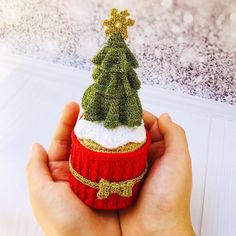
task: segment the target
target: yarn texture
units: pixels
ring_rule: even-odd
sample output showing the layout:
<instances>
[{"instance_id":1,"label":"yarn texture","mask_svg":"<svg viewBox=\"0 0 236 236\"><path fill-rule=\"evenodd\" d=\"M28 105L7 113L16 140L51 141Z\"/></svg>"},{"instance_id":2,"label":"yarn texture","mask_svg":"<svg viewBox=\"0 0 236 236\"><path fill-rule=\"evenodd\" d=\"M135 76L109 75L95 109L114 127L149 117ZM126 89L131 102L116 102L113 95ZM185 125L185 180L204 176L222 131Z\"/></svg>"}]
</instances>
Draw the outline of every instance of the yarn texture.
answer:
<instances>
[{"instance_id":1,"label":"yarn texture","mask_svg":"<svg viewBox=\"0 0 236 236\"><path fill-rule=\"evenodd\" d=\"M92 140L88 139L79 139L80 143L84 146L91 150L98 152L111 153L126 153L134 151L140 148L146 142L140 143L136 143L130 142L124 145L120 146L117 148L108 149L98 144Z\"/></svg>"},{"instance_id":2,"label":"yarn texture","mask_svg":"<svg viewBox=\"0 0 236 236\"><path fill-rule=\"evenodd\" d=\"M71 165L76 172L90 182L99 183L101 179L111 182L121 182L134 179L140 176L145 171L147 164L147 154L150 143L150 137L147 132L147 141L141 148L135 151L127 153L105 153L95 152L83 146L79 141L73 131L72 135L71 160ZM96 184L91 187L77 180L74 175L70 171L70 184L72 189L83 202L89 206L98 209L104 209L111 210L125 208L136 200L138 192L142 182L142 179L133 185L132 189L132 195L127 197L123 197L115 193L111 194L104 199L99 199L97 195L99 190Z\"/></svg>"},{"instance_id":3,"label":"yarn texture","mask_svg":"<svg viewBox=\"0 0 236 236\"><path fill-rule=\"evenodd\" d=\"M107 149L112 149L117 148L126 144L130 142L135 143L142 143L146 141L146 133L143 122L140 126L136 127L129 127L122 125L117 127L113 129L107 129L104 125L104 121L97 122L93 122L86 120L82 117L76 124L74 131L78 139L88 139L92 140L103 147Z\"/></svg>"},{"instance_id":4,"label":"yarn texture","mask_svg":"<svg viewBox=\"0 0 236 236\"><path fill-rule=\"evenodd\" d=\"M85 92L82 99L82 106L85 111L84 118L91 121L99 121L104 120L104 126L107 128L115 128L121 124L132 127L141 125L142 115L142 107L137 92L140 87L140 82L134 68L138 68L138 62L127 46L120 32L113 34L109 39L107 44L105 46L92 60L93 63L98 66L93 70L93 76L94 83Z\"/></svg>"}]
</instances>

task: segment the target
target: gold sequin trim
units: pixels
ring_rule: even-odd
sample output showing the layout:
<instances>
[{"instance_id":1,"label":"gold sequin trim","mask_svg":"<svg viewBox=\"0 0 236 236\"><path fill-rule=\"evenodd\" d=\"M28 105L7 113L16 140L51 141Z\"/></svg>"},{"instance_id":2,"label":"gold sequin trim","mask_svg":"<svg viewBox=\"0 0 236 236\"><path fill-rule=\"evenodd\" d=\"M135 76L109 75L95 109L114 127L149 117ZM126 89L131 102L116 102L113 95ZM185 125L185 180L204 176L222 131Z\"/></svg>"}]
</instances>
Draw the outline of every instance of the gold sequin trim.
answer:
<instances>
[{"instance_id":1,"label":"gold sequin trim","mask_svg":"<svg viewBox=\"0 0 236 236\"><path fill-rule=\"evenodd\" d=\"M72 175L79 181L83 184L92 188L99 189L98 193L97 194L97 198L103 200L101 199L105 199L111 194L117 194L123 197L131 197L132 195L132 190L133 186L139 182L144 176L147 172L148 166L146 165L145 169L140 176L137 177L133 179L124 181L116 182L111 182L102 178L101 178L99 182L94 182L85 178L74 170L72 166L71 160L69 160L69 168Z\"/></svg>"},{"instance_id":2,"label":"gold sequin trim","mask_svg":"<svg viewBox=\"0 0 236 236\"><path fill-rule=\"evenodd\" d=\"M138 143L130 142L126 144L113 149L108 149L102 146L90 139L79 139L80 143L84 146L89 149L97 152L108 153L126 153L135 151L142 147L145 144L146 140L144 142L140 143Z\"/></svg>"}]
</instances>

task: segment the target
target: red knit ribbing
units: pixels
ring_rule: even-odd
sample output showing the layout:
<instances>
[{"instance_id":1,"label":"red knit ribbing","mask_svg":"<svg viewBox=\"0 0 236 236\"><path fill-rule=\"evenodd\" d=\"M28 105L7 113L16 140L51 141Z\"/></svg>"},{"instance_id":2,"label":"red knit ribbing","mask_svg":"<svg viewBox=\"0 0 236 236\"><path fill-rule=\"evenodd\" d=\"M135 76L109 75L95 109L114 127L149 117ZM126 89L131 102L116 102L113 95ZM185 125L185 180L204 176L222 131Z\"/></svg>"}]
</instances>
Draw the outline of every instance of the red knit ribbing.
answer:
<instances>
[{"instance_id":1,"label":"red knit ribbing","mask_svg":"<svg viewBox=\"0 0 236 236\"><path fill-rule=\"evenodd\" d=\"M113 182L117 182L135 178L142 174L145 169L147 162L147 154L150 143L150 137L147 132L147 140L145 144L139 149L135 151L128 153L102 153L93 151L87 148L80 143L73 131L72 135L71 162L74 170L85 178L98 183L101 178ZM70 174L70 183L72 189L81 200L89 206L98 209L104 209L111 210L124 208L126 207L136 200L137 195L141 182L137 183L133 188L131 197L122 197L116 194L112 194L107 198L101 200L97 198L97 194L98 190L85 185L77 180Z\"/></svg>"}]
</instances>

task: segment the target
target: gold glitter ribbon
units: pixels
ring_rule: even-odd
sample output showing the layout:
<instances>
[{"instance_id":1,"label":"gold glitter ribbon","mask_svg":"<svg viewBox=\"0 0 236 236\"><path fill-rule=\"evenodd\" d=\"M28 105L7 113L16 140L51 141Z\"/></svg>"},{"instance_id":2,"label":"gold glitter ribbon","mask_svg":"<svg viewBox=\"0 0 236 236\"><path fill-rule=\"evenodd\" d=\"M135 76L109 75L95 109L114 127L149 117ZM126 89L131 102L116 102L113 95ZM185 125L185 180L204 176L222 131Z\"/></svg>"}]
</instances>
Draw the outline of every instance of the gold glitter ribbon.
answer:
<instances>
[{"instance_id":1,"label":"gold glitter ribbon","mask_svg":"<svg viewBox=\"0 0 236 236\"><path fill-rule=\"evenodd\" d=\"M97 198L103 200L101 199L105 199L108 197L112 194L117 194L122 197L131 197L132 195L132 190L133 186L139 182L144 176L147 172L148 167L146 164L145 170L137 177L133 179L124 181L116 182L111 182L102 178L98 183L92 181L85 178L74 170L72 166L71 160L69 160L69 168L72 175L79 181L83 184L92 188L99 189L99 190L97 194Z\"/></svg>"},{"instance_id":2,"label":"gold glitter ribbon","mask_svg":"<svg viewBox=\"0 0 236 236\"><path fill-rule=\"evenodd\" d=\"M113 149L108 149L100 145L92 140L88 139L79 139L80 143L84 146L89 149L97 152L108 153L125 153L132 152L139 149L140 148L145 144L146 140L140 143L138 143L130 142L126 144Z\"/></svg>"}]
</instances>

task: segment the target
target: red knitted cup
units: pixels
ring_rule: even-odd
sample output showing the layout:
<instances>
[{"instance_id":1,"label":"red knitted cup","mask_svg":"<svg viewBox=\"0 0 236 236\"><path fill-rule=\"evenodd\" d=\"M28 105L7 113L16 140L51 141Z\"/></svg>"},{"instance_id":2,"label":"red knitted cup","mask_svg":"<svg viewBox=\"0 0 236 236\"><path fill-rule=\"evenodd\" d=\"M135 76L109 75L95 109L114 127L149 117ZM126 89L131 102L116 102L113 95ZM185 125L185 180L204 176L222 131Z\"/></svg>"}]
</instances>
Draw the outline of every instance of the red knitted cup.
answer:
<instances>
[{"instance_id":1,"label":"red knitted cup","mask_svg":"<svg viewBox=\"0 0 236 236\"><path fill-rule=\"evenodd\" d=\"M147 141L142 147L135 151L127 153L104 153L91 150L81 144L73 131L72 136L71 156L70 159L73 170L85 179L93 182L94 183L98 183L102 178L111 182L117 182L135 179L136 178L144 173L147 163L148 150L150 143L150 137L147 131ZM137 182L133 187L131 197L124 197L114 193L110 194L106 199L99 199L97 195L99 189L88 186L75 178L70 171L70 184L73 191L84 203L93 208L98 209L114 210L117 209L125 208L136 200L139 189L141 185L141 181Z\"/></svg>"}]
</instances>

